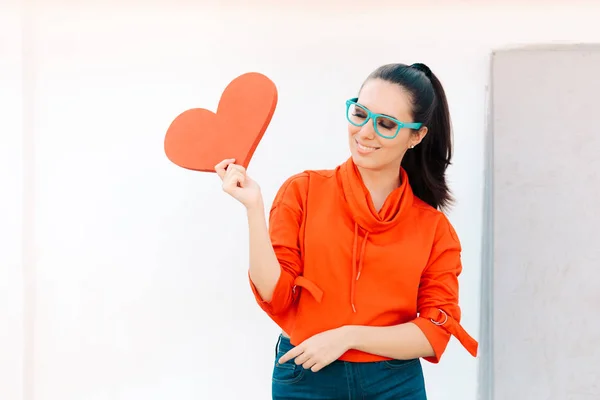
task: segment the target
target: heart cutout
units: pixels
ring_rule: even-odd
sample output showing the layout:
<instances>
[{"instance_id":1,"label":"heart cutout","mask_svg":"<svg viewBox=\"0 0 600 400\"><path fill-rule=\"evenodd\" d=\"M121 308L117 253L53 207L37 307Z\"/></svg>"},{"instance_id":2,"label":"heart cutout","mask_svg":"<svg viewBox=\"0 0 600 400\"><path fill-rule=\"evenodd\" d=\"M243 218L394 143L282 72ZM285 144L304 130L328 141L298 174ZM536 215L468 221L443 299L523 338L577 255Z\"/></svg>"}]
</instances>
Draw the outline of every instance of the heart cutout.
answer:
<instances>
[{"instance_id":1,"label":"heart cutout","mask_svg":"<svg viewBox=\"0 0 600 400\"><path fill-rule=\"evenodd\" d=\"M235 163L247 168L252 157L268 126L276 108L278 97L277 88L269 78L259 73L251 72L242 75L231 81L224 91L220 99L216 113L202 108L190 109L179 114L170 125L165 136L164 149L168 159L180 167L196 171L215 172L214 166L224 159L235 158Z\"/></svg>"}]
</instances>

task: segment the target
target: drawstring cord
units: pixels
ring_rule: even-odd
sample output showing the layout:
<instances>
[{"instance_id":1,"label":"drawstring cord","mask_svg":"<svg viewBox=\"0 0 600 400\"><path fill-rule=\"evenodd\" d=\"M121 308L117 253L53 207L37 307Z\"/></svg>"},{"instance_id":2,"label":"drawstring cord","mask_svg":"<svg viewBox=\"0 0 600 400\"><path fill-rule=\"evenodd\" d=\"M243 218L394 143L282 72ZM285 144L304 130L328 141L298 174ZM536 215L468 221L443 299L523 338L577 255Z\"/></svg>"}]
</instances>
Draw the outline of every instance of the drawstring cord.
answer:
<instances>
[{"instance_id":1,"label":"drawstring cord","mask_svg":"<svg viewBox=\"0 0 600 400\"><path fill-rule=\"evenodd\" d=\"M356 313L355 299L355 295L356 283L360 277L362 271L363 265L364 256L366 245L369 233L366 230L365 236L362 242L360 254L357 258L358 243L359 231L359 226L355 221L354 238L353 245L352 266L353 272L352 276L351 289L351 305L354 313Z\"/></svg>"}]
</instances>

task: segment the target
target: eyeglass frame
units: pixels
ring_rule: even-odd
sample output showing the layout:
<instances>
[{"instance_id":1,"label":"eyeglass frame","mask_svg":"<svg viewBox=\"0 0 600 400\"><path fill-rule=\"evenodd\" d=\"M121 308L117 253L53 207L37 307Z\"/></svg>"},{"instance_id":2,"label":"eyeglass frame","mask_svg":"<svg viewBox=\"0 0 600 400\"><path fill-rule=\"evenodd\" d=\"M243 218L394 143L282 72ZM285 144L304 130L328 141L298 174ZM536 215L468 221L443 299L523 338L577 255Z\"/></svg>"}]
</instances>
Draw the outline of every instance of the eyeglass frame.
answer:
<instances>
[{"instance_id":1,"label":"eyeglass frame","mask_svg":"<svg viewBox=\"0 0 600 400\"><path fill-rule=\"evenodd\" d=\"M348 122L357 127L361 127L367 124L369 120L373 120L373 124L376 134L386 139L394 139L398 134L402 128L416 129L420 129L423 124L421 123L405 123L400 121L395 118L388 115L376 113L371 112L368 108L358 102L358 98L351 98L346 101L346 115ZM397 128L395 134L392 136L388 136L381 134L378 130L376 121L378 117L383 117L388 119L392 121L397 124ZM367 114L365 121L361 124L357 124L350 120L349 115L349 107L354 104L364 110Z\"/></svg>"}]
</instances>

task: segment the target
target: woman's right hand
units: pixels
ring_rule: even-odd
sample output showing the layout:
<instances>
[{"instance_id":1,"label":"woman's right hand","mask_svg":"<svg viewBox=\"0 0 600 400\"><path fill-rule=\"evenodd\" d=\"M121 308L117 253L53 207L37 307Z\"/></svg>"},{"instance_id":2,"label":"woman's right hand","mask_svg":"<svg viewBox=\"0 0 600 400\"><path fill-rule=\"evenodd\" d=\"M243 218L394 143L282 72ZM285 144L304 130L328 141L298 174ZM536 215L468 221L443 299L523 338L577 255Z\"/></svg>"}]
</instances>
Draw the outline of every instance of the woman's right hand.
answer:
<instances>
[{"instance_id":1,"label":"woman's right hand","mask_svg":"<svg viewBox=\"0 0 600 400\"><path fill-rule=\"evenodd\" d=\"M225 159L215 166L215 170L222 181L222 187L224 191L240 202L248 209L256 207L262 207L262 195L259 185L246 174L245 168L234 163L235 159Z\"/></svg>"}]
</instances>

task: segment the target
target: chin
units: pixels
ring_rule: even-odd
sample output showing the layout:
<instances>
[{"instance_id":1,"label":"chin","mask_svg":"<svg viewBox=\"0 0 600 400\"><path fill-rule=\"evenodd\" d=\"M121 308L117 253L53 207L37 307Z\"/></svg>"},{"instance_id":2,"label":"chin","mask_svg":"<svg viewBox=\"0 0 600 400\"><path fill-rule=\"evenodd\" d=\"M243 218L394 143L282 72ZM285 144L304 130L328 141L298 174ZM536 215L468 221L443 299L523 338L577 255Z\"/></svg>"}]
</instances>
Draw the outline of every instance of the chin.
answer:
<instances>
[{"instance_id":1,"label":"chin","mask_svg":"<svg viewBox=\"0 0 600 400\"><path fill-rule=\"evenodd\" d=\"M353 161L357 166L365 169L376 170L381 169L382 164L377 158L370 155L366 156L357 152L354 148L352 152L352 157Z\"/></svg>"},{"instance_id":2,"label":"chin","mask_svg":"<svg viewBox=\"0 0 600 400\"><path fill-rule=\"evenodd\" d=\"M363 154L359 152L355 146L351 146L351 156L355 165L363 169L373 171L383 171L392 168L399 168L401 163L401 158L399 159L395 157L389 159L390 153L382 148L375 151L375 152L368 154Z\"/></svg>"}]
</instances>

